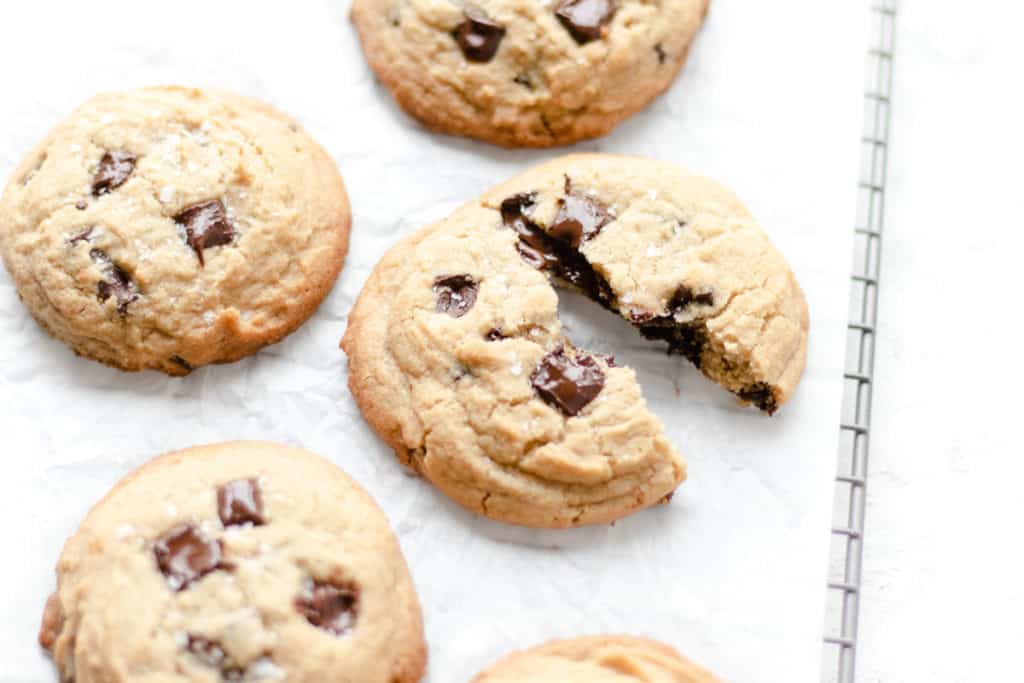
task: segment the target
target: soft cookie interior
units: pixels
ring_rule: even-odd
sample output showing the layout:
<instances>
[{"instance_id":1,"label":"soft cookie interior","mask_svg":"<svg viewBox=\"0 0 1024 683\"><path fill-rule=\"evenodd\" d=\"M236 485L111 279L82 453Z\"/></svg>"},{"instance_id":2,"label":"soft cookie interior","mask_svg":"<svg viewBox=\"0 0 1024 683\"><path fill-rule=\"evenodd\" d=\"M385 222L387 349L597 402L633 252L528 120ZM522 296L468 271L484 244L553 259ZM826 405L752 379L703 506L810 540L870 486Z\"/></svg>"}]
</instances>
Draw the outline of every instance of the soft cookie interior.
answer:
<instances>
[{"instance_id":1,"label":"soft cookie interior","mask_svg":"<svg viewBox=\"0 0 1024 683\"><path fill-rule=\"evenodd\" d=\"M684 355L708 377L742 399L771 414L789 398L805 365L807 316L805 299L787 264L738 201L719 185L664 164L607 156L586 156L561 159L490 192L483 203L499 211L503 224L520 235L517 247L525 260L631 322L645 338L667 342L669 353Z\"/></svg>"}]
</instances>

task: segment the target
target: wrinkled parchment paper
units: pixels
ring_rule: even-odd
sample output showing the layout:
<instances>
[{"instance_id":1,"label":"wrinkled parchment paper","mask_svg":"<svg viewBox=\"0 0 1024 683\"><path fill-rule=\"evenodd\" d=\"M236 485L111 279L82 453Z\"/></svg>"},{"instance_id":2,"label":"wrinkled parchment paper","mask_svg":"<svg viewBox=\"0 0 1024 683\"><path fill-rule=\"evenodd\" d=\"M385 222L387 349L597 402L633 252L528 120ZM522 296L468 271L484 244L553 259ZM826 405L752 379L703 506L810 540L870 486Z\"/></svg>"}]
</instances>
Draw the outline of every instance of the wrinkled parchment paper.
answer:
<instances>
[{"instance_id":1,"label":"wrinkled parchment paper","mask_svg":"<svg viewBox=\"0 0 1024 683\"><path fill-rule=\"evenodd\" d=\"M270 439L306 447L340 464L379 500L399 536L424 603L433 683L459 683L503 653L547 638L615 630L653 636L673 644L731 682L811 681L818 675L830 515L857 165L865 6L856 2L716 0L681 77L669 93L607 138L578 148L666 158L727 183L744 199L790 261L809 297L812 321L809 366L795 398L772 419L742 407L680 359L667 357L618 319L571 295L562 298L572 340L594 351L609 351L637 370L647 397L690 462L690 478L669 506L635 515L612 526L545 533L492 523L459 510L425 483L406 475L365 424L346 388L346 361L338 346L350 307L373 264L394 241L498 182L558 152L515 152L427 133L398 111L364 65L345 2L93 2L4 3L0 8L0 176L6 178L19 158L61 117L94 92L169 82L224 87L269 101L300 119L337 160L355 205L352 249L340 280L315 317L284 342L240 363L201 369L182 380L153 373L125 374L79 358L42 332L23 309L5 272L0 275L0 453L0 538L0 682L54 682L52 665L34 643L39 618L62 543L92 504L122 475L158 453L199 443L240 438Z\"/></svg>"}]
</instances>

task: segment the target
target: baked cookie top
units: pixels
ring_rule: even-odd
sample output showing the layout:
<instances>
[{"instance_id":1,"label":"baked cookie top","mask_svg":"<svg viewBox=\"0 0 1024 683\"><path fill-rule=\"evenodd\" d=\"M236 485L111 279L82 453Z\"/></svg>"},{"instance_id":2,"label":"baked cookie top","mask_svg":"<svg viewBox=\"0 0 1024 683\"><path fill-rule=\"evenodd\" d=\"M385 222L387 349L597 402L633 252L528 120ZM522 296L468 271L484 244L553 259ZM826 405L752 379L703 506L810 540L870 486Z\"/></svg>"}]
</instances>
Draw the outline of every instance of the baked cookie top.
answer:
<instances>
[{"instance_id":1,"label":"baked cookie top","mask_svg":"<svg viewBox=\"0 0 1024 683\"><path fill-rule=\"evenodd\" d=\"M686 659L670 647L647 639L625 636L594 636L565 640L558 640L508 656L474 678L472 683L547 683L553 681L564 683L719 683L719 679Z\"/></svg>"},{"instance_id":2,"label":"baked cookie top","mask_svg":"<svg viewBox=\"0 0 1024 683\"><path fill-rule=\"evenodd\" d=\"M621 121L641 109L669 86L685 61L688 48L707 10L708 0L665 0L655 3L638 0L486 0L467 4L445 0L355 0L351 11L369 64L395 97L402 108L431 128L509 146L545 147L603 135Z\"/></svg>"},{"instance_id":3,"label":"baked cookie top","mask_svg":"<svg viewBox=\"0 0 1024 683\"><path fill-rule=\"evenodd\" d=\"M26 306L42 326L82 355L127 370L153 368L180 375L207 363L235 360L284 337L312 314L336 279L347 249L351 213L344 186L332 159L294 121L261 102L224 92L168 87L98 95L84 104L39 143L15 171L0 202L0 252Z\"/></svg>"},{"instance_id":4,"label":"baked cookie top","mask_svg":"<svg viewBox=\"0 0 1024 683\"><path fill-rule=\"evenodd\" d=\"M564 156L520 176L397 244L376 266L351 313L342 345L349 357L349 384L366 418L400 458L465 507L496 519L530 526L557 527L610 521L663 500L685 479L685 463L665 437L660 422L647 408L633 371L603 357L573 347L562 333L553 281L574 286L697 363L708 376L770 412L789 396L804 367L807 323L805 299L787 265L737 199L718 184L655 161L603 155Z\"/></svg>"},{"instance_id":5,"label":"baked cookie top","mask_svg":"<svg viewBox=\"0 0 1024 683\"><path fill-rule=\"evenodd\" d=\"M303 450L261 442L233 442L188 449L158 457L123 479L90 513L66 545L58 565L58 589L47 605L39 641L52 651L62 680L89 683L144 680L171 683L215 683L221 681L308 681L355 680L371 683L410 683L422 677L426 658L418 600L401 552L384 516L369 496L337 467Z\"/></svg>"}]
</instances>

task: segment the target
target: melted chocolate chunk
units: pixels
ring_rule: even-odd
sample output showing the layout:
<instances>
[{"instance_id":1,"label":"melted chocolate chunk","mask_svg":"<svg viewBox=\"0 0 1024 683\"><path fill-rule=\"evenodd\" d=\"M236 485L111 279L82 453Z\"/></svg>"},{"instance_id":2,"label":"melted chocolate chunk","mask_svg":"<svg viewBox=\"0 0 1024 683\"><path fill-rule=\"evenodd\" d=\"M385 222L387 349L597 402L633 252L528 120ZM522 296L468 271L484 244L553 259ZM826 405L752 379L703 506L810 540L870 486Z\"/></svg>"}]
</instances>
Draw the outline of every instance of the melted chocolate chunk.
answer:
<instances>
[{"instance_id":1,"label":"melted chocolate chunk","mask_svg":"<svg viewBox=\"0 0 1024 683\"><path fill-rule=\"evenodd\" d=\"M710 292L696 293L686 285L680 285L668 303L668 309L670 316L684 312L690 306L694 304L711 306L714 302L713 296Z\"/></svg>"},{"instance_id":2,"label":"melted chocolate chunk","mask_svg":"<svg viewBox=\"0 0 1024 683\"><path fill-rule=\"evenodd\" d=\"M189 362L180 356L176 355L172 355L169 360L182 368L187 371L191 371L193 367Z\"/></svg>"},{"instance_id":3,"label":"melted chocolate chunk","mask_svg":"<svg viewBox=\"0 0 1024 683\"><path fill-rule=\"evenodd\" d=\"M554 237L570 244L577 249L582 241L594 238L604 226L613 221L614 217L601 202L587 195L572 190L570 180L566 176L565 187L565 194L558 202L559 209L554 222L549 229L549 234Z\"/></svg>"},{"instance_id":4,"label":"melted chocolate chunk","mask_svg":"<svg viewBox=\"0 0 1024 683\"><path fill-rule=\"evenodd\" d=\"M261 491L258 481L254 479L238 479L230 482L220 487L217 492L218 514L221 521L225 527L236 525L251 524L258 526L264 524L263 508Z\"/></svg>"},{"instance_id":5,"label":"melted chocolate chunk","mask_svg":"<svg viewBox=\"0 0 1024 683\"><path fill-rule=\"evenodd\" d=\"M502 340L507 338L499 328L491 328L485 336L486 341L497 341Z\"/></svg>"},{"instance_id":6,"label":"melted chocolate chunk","mask_svg":"<svg viewBox=\"0 0 1024 683\"><path fill-rule=\"evenodd\" d=\"M434 282L433 289L437 296L435 311L441 313L445 313L454 318L458 318L464 315L474 306L479 288L479 284L469 274L461 274L457 275L446 275L437 277Z\"/></svg>"},{"instance_id":7,"label":"melted chocolate chunk","mask_svg":"<svg viewBox=\"0 0 1024 683\"><path fill-rule=\"evenodd\" d=\"M630 322L634 324L639 324L646 323L655 318L654 314L637 308L630 308L627 316Z\"/></svg>"},{"instance_id":8,"label":"melted chocolate chunk","mask_svg":"<svg viewBox=\"0 0 1024 683\"><path fill-rule=\"evenodd\" d=\"M607 32L607 26L611 21L616 10L613 0L562 0L557 6L555 10L556 15L578 44L584 44L604 37Z\"/></svg>"},{"instance_id":9,"label":"melted chocolate chunk","mask_svg":"<svg viewBox=\"0 0 1024 683\"><path fill-rule=\"evenodd\" d=\"M771 388L768 384L760 382L736 392L737 396L741 399L745 401L753 404L770 415L774 413L778 406Z\"/></svg>"},{"instance_id":10,"label":"melted chocolate chunk","mask_svg":"<svg viewBox=\"0 0 1024 683\"><path fill-rule=\"evenodd\" d=\"M545 356L531 375L531 384L545 402L560 409L565 415L574 416L597 397L605 384L605 373L591 356L579 352L574 358L565 355L564 347L559 346L556 350Z\"/></svg>"},{"instance_id":11,"label":"melted chocolate chunk","mask_svg":"<svg viewBox=\"0 0 1024 683\"><path fill-rule=\"evenodd\" d=\"M521 193L505 199L500 206L500 211L504 225L513 229L518 233L522 234L528 227L536 227L529 219L529 215L536 203L536 193Z\"/></svg>"},{"instance_id":12,"label":"melted chocolate chunk","mask_svg":"<svg viewBox=\"0 0 1024 683\"><path fill-rule=\"evenodd\" d=\"M668 353L681 355L699 367L704 349L707 343L706 328L702 323L677 323L672 315L654 318L646 323L637 324L638 329L646 339L665 341L668 345Z\"/></svg>"},{"instance_id":13,"label":"melted chocolate chunk","mask_svg":"<svg viewBox=\"0 0 1024 683\"><path fill-rule=\"evenodd\" d=\"M338 636L344 636L353 629L358 613L358 591L351 585L336 585L324 582L314 582L307 593L297 598L295 604L298 611L314 626Z\"/></svg>"},{"instance_id":14,"label":"melted chocolate chunk","mask_svg":"<svg viewBox=\"0 0 1024 683\"><path fill-rule=\"evenodd\" d=\"M465 20L453 30L452 35L461 49L466 59L476 62L489 62L495 55L506 32L505 27L491 20L478 11L470 9L464 12Z\"/></svg>"},{"instance_id":15,"label":"melted chocolate chunk","mask_svg":"<svg viewBox=\"0 0 1024 683\"><path fill-rule=\"evenodd\" d=\"M230 243L236 235L235 229L228 219L224 205L218 200L210 200L189 206L174 217L175 222L184 228L187 243L195 252L201 265L205 264L203 253L205 249Z\"/></svg>"},{"instance_id":16,"label":"melted chocolate chunk","mask_svg":"<svg viewBox=\"0 0 1024 683\"><path fill-rule=\"evenodd\" d=\"M158 567L167 579L170 586L177 591L183 590L190 584L222 566L222 550L219 542L208 538L194 525L186 524L174 528L158 538L154 546L154 552Z\"/></svg>"},{"instance_id":17,"label":"melted chocolate chunk","mask_svg":"<svg viewBox=\"0 0 1024 683\"><path fill-rule=\"evenodd\" d=\"M524 260L537 269L551 272L561 279L571 284L607 308L611 308L614 301L614 294L604 277L594 269L581 253L570 244L550 236L529 219L530 210L536 202L535 194L519 194L504 200L500 208L503 221L506 226L516 231L519 236L517 248Z\"/></svg>"},{"instance_id":18,"label":"melted chocolate chunk","mask_svg":"<svg viewBox=\"0 0 1024 683\"><path fill-rule=\"evenodd\" d=\"M677 321L675 316L684 312L692 305L714 305L714 295L710 292L696 293L686 285L680 285L668 302L666 315L658 316L642 311L630 311L629 318L646 339L667 341L669 354L677 354L682 355L699 367L707 341L706 328L700 321L684 322Z\"/></svg>"},{"instance_id":19,"label":"melted chocolate chunk","mask_svg":"<svg viewBox=\"0 0 1024 683\"><path fill-rule=\"evenodd\" d=\"M124 151L109 151L104 154L95 173L92 186L92 194L96 197L106 194L120 186L130 177L134 170L137 158L132 154Z\"/></svg>"},{"instance_id":20,"label":"melted chocolate chunk","mask_svg":"<svg viewBox=\"0 0 1024 683\"><path fill-rule=\"evenodd\" d=\"M657 56L659 64L664 64L667 59L667 54L664 49L662 43L655 44L654 50Z\"/></svg>"},{"instance_id":21,"label":"melted chocolate chunk","mask_svg":"<svg viewBox=\"0 0 1024 683\"><path fill-rule=\"evenodd\" d=\"M103 251L99 249L93 249L89 252L91 258L100 268L104 278L97 283L97 295L100 302L104 302L112 296L116 299L118 312L122 315L126 315L128 305L140 298L137 286L128 274L119 266ZM88 234L82 238L88 240ZM76 239L83 236L78 236L71 241Z\"/></svg>"}]
</instances>

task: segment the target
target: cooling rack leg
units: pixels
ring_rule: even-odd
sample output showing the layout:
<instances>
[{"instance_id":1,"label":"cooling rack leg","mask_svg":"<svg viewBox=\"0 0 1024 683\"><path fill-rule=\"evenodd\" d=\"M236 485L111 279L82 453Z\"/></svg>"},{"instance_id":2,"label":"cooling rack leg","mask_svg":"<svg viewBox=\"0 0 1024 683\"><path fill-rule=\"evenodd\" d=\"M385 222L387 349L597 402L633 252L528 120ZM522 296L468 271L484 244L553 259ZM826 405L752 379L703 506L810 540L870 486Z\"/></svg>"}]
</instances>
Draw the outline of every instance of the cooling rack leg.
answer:
<instances>
[{"instance_id":1,"label":"cooling rack leg","mask_svg":"<svg viewBox=\"0 0 1024 683\"><path fill-rule=\"evenodd\" d=\"M840 447L836 491L825 638L825 655L822 679L824 683L854 683L858 640L858 616L861 585L861 566L871 426L871 415L882 237L884 225L894 39L898 0L874 0L871 5L872 21L872 42L868 54L868 85L864 94L865 116L862 142L862 170L860 182L853 272L851 276L851 299L843 406L840 424Z\"/></svg>"}]
</instances>

